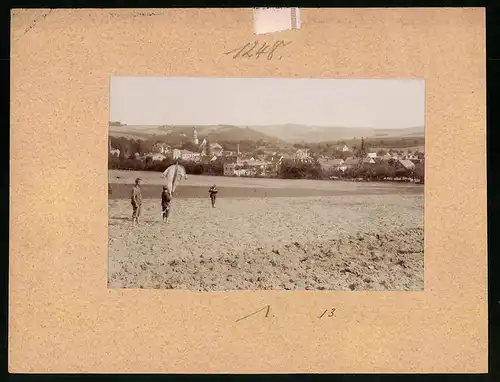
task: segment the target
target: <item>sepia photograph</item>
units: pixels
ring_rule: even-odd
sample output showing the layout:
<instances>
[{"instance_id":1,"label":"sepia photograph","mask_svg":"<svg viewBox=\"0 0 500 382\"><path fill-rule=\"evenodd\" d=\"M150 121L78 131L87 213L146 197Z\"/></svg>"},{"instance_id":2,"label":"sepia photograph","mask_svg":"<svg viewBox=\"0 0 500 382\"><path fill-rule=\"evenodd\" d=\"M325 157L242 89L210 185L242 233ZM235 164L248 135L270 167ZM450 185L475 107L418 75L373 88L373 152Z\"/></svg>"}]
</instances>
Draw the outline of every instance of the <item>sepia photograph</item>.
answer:
<instances>
[{"instance_id":1,"label":"sepia photograph","mask_svg":"<svg viewBox=\"0 0 500 382\"><path fill-rule=\"evenodd\" d=\"M205 292L247 290L383 291L424 291L425 95L425 80L416 78L360 79L163 77L116 77L110 79L109 147L108 158L108 288L174 289Z\"/></svg>"}]
</instances>

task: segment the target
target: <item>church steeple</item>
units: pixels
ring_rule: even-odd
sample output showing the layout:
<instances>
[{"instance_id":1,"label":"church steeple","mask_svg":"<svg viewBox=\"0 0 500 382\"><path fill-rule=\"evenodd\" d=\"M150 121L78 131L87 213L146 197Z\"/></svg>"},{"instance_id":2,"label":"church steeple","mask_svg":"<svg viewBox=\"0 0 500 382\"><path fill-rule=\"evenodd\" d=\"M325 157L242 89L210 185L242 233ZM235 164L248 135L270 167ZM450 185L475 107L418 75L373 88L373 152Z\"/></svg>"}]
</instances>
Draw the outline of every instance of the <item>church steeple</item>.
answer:
<instances>
[{"instance_id":1,"label":"church steeple","mask_svg":"<svg viewBox=\"0 0 500 382\"><path fill-rule=\"evenodd\" d=\"M200 144L199 143L198 137L197 135L197 131L195 127L193 127L193 138L192 136L193 142L196 145Z\"/></svg>"}]
</instances>

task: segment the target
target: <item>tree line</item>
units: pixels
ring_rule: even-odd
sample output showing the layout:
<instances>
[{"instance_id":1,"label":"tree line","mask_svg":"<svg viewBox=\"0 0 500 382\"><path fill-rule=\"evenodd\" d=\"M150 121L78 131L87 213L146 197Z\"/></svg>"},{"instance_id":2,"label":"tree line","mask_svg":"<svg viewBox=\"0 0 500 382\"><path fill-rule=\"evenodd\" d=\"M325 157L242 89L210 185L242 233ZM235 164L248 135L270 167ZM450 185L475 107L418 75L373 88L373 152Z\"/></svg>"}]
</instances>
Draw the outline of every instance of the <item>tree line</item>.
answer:
<instances>
[{"instance_id":1,"label":"tree line","mask_svg":"<svg viewBox=\"0 0 500 382\"><path fill-rule=\"evenodd\" d=\"M322 155L344 160L348 157L357 156L366 156L366 153L373 151L378 153L376 154L380 156L387 154L402 154L405 152L402 148L424 145L425 141L424 137L410 138L387 138L383 139L373 138L362 138L359 139L355 138L348 141L342 140L334 142L306 143L297 143L292 146L297 149L308 149L313 153L318 156ZM350 151L345 152L336 149L343 146L348 145ZM423 159L424 154L417 151L413 153ZM407 150L408 153L412 153L412 150Z\"/></svg>"},{"instance_id":2,"label":"tree line","mask_svg":"<svg viewBox=\"0 0 500 382\"><path fill-rule=\"evenodd\" d=\"M177 163L185 167L187 173L195 175L223 175L223 163L219 161L207 162L208 163L176 160L169 158L165 159L162 161L154 161L147 157L146 160L142 160L133 158L119 158L115 156L109 155L108 162L108 169L117 170L140 171L148 171L163 172L171 165Z\"/></svg>"},{"instance_id":3,"label":"tree line","mask_svg":"<svg viewBox=\"0 0 500 382\"><path fill-rule=\"evenodd\" d=\"M320 164L316 163L301 163L287 162L282 164L279 169L277 174L279 178L288 179L328 179L351 180L379 181L412 180L416 182L424 183L425 175L425 168L424 163L417 163L413 169L408 169L400 165L393 159L388 161L382 161L372 164L361 164L348 168L343 171L337 168L327 169L322 168Z\"/></svg>"}]
</instances>

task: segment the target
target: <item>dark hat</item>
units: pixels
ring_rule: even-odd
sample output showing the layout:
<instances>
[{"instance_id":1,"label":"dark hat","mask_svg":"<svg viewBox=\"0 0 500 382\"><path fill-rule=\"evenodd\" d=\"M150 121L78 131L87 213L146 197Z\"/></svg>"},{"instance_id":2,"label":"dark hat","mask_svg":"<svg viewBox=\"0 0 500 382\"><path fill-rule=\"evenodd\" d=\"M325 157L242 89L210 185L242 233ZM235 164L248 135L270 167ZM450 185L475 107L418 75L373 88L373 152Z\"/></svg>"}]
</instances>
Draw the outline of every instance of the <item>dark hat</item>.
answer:
<instances>
[{"instance_id":1,"label":"dark hat","mask_svg":"<svg viewBox=\"0 0 500 382\"><path fill-rule=\"evenodd\" d=\"M167 190L168 188L168 186L163 186L163 190Z\"/></svg>"},{"instance_id":2,"label":"dark hat","mask_svg":"<svg viewBox=\"0 0 500 382\"><path fill-rule=\"evenodd\" d=\"M137 183L142 180L141 178L137 178L135 181L135 183Z\"/></svg>"}]
</instances>

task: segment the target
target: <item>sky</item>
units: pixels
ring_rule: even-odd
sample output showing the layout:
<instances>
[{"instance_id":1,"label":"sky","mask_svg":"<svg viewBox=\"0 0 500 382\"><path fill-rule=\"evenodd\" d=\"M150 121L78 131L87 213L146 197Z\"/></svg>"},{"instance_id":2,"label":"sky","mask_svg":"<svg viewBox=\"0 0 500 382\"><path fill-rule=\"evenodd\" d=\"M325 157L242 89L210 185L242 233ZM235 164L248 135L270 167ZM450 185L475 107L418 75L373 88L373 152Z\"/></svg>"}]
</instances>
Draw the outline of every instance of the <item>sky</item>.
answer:
<instances>
[{"instance_id":1,"label":"sky","mask_svg":"<svg viewBox=\"0 0 500 382\"><path fill-rule=\"evenodd\" d=\"M255 78L175 77L112 77L110 83L110 121L117 121L129 125L211 125L224 124L244 126L258 125L297 124L344 127L399 128L424 126L425 114L425 81L421 79L303 79Z\"/></svg>"}]
</instances>

